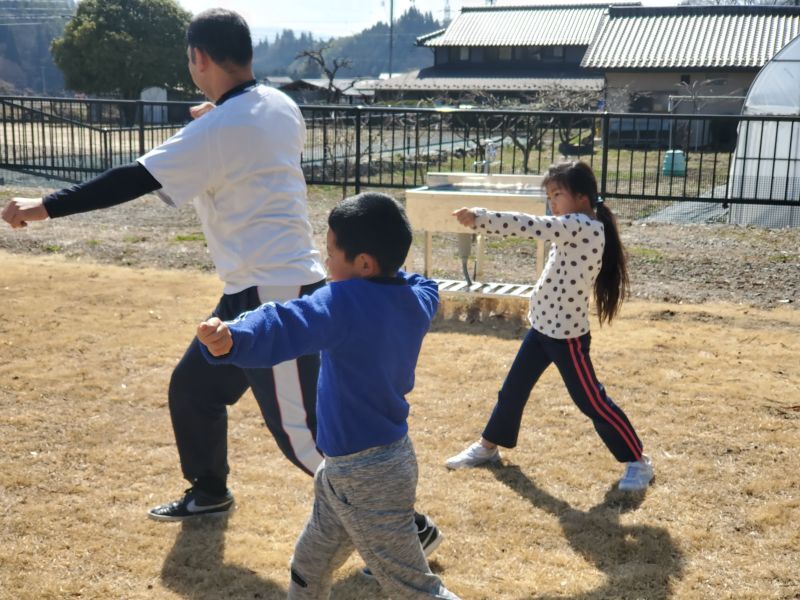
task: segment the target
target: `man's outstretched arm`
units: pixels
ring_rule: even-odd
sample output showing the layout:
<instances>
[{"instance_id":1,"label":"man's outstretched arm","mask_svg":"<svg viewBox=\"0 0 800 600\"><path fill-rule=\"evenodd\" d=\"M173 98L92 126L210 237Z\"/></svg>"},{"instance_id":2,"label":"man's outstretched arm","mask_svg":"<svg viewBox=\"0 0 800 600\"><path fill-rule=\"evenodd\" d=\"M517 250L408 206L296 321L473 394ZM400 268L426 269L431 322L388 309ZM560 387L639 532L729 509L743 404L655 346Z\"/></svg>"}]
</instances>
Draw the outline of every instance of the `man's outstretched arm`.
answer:
<instances>
[{"instance_id":1,"label":"man's outstretched arm","mask_svg":"<svg viewBox=\"0 0 800 600\"><path fill-rule=\"evenodd\" d=\"M140 163L136 162L129 165L114 168L107 171L90 181L57 191L43 198L13 198L7 203L2 212L2 218L14 228L24 227L28 222L53 218L110 207L129 201L162 188L161 184Z\"/></svg>"}]
</instances>

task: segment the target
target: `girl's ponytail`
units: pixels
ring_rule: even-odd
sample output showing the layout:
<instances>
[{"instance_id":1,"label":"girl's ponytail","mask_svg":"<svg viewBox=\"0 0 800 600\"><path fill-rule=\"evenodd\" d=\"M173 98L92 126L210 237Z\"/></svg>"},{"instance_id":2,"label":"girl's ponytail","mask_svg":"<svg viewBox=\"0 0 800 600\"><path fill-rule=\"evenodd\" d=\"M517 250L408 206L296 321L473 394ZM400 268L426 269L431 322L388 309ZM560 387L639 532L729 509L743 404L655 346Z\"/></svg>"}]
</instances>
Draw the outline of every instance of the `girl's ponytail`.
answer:
<instances>
[{"instance_id":1,"label":"girl's ponytail","mask_svg":"<svg viewBox=\"0 0 800 600\"><path fill-rule=\"evenodd\" d=\"M615 216L605 204L603 200L598 197L593 204L598 219L603 223L605 232L605 244L600 271L594 285L594 295L599 319L601 324L605 321L611 322L629 291L626 253L620 238Z\"/></svg>"}]
</instances>

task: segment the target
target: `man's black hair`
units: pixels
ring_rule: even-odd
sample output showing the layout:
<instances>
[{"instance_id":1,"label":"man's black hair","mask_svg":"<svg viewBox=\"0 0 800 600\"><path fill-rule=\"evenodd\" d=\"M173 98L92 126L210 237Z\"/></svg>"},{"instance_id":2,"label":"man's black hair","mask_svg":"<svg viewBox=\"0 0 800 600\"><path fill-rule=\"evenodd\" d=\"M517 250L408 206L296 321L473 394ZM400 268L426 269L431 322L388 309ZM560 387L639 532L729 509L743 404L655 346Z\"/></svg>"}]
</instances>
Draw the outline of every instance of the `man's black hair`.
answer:
<instances>
[{"instance_id":1,"label":"man's black hair","mask_svg":"<svg viewBox=\"0 0 800 600\"><path fill-rule=\"evenodd\" d=\"M348 198L339 203L329 214L328 225L336 237L336 246L343 251L347 260L353 261L358 254L365 253L375 258L382 276L393 276L404 263L412 241L412 230L404 209L397 201L385 194L370 192Z\"/></svg>"},{"instance_id":2,"label":"man's black hair","mask_svg":"<svg viewBox=\"0 0 800 600\"><path fill-rule=\"evenodd\" d=\"M187 30L187 43L190 48L197 48L207 53L214 62L220 65L232 64L241 67L245 67L251 64L253 56L252 40L249 28L243 17L234 11L220 8L213 8L204 11L195 16L190 23Z\"/></svg>"}]
</instances>

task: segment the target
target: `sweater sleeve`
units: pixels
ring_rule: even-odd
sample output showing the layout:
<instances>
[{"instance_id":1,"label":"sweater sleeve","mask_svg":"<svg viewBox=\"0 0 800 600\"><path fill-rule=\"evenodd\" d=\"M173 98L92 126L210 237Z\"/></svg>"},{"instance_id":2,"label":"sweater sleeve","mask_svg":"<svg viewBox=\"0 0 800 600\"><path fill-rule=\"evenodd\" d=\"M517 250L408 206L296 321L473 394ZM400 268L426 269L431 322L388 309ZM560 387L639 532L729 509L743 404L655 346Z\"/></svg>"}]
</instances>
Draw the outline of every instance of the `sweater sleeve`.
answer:
<instances>
[{"instance_id":1,"label":"sweater sleeve","mask_svg":"<svg viewBox=\"0 0 800 600\"><path fill-rule=\"evenodd\" d=\"M429 319L432 319L437 312L440 300L438 289L438 284L434 281L426 278L416 273L406 273L401 271L400 274L412 288L427 314Z\"/></svg>"},{"instance_id":2,"label":"sweater sleeve","mask_svg":"<svg viewBox=\"0 0 800 600\"><path fill-rule=\"evenodd\" d=\"M207 361L213 364L231 364L244 368L266 368L290 360L336 346L342 340L341 325L332 317L331 306L332 297L327 286L318 290L314 294L280 304L269 302L252 311L244 313L228 324L233 338L233 346L230 353L222 357L213 357L204 345L199 345Z\"/></svg>"},{"instance_id":3,"label":"sweater sleeve","mask_svg":"<svg viewBox=\"0 0 800 600\"><path fill-rule=\"evenodd\" d=\"M555 216L537 216L514 212L496 212L479 209L476 213L474 228L482 233L500 235L507 237L519 237L556 242L565 240L564 236L573 228L577 229L577 219L571 217L575 215Z\"/></svg>"},{"instance_id":4,"label":"sweater sleeve","mask_svg":"<svg viewBox=\"0 0 800 600\"><path fill-rule=\"evenodd\" d=\"M139 163L113 168L87 182L57 191L45 197L43 203L49 217L54 218L110 207L129 201L161 188L160 183Z\"/></svg>"}]
</instances>

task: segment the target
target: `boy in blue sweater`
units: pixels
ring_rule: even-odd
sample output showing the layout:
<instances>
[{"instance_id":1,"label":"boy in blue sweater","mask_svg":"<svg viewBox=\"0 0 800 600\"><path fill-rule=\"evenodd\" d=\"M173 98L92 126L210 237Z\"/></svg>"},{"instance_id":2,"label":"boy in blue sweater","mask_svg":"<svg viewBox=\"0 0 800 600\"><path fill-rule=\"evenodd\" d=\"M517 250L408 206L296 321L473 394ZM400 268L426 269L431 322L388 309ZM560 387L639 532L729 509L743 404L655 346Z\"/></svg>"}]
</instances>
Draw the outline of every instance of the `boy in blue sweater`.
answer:
<instances>
[{"instance_id":1,"label":"boy in blue sweater","mask_svg":"<svg viewBox=\"0 0 800 600\"><path fill-rule=\"evenodd\" d=\"M413 518L418 469L413 447L408 435L406 394L413 388L415 368L422 341L439 304L437 285L419 275L400 272L413 236L402 206L385 194L367 193L343 200L328 216L327 265L331 283L307 296L281 304L270 302L227 323L213 317L198 326L197 335L206 358L214 364L233 364L243 368L269 367L298 356L321 352L317 405L317 445L326 457L315 474L315 497L313 511L295 546L288 596L289 600L323 600L329 597L334 572L356 548L371 571L391 597L457 599L428 568Z\"/></svg>"}]
</instances>

